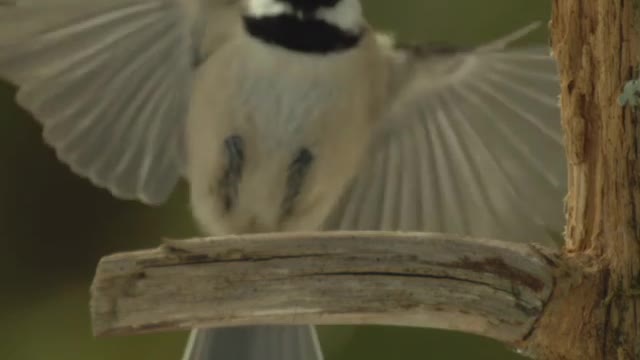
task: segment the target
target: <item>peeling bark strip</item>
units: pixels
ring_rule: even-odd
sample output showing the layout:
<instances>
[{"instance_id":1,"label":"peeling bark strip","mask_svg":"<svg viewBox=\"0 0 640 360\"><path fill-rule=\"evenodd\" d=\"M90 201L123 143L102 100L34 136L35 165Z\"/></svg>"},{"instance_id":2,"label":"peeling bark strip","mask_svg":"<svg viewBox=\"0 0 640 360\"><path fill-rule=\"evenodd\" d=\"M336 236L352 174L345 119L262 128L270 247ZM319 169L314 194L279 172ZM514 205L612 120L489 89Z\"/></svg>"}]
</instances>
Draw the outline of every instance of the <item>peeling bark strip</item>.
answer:
<instances>
[{"instance_id":1,"label":"peeling bark strip","mask_svg":"<svg viewBox=\"0 0 640 360\"><path fill-rule=\"evenodd\" d=\"M639 285L640 263L640 186L640 159L638 155L639 128L636 114L618 105L617 99L624 85L633 75L633 67L637 65L640 39L636 30L640 25L636 18L637 0L553 0L552 41L561 76L561 104L569 164L569 193L567 197L567 256L582 272L567 273L564 283L557 287L530 343L532 349L541 359L596 360L640 360L640 343L638 315L639 303L631 290Z\"/></svg>"},{"instance_id":2,"label":"peeling bark strip","mask_svg":"<svg viewBox=\"0 0 640 360\"><path fill-rule=\"evenodd\" d=\"M383 324L440 328L470 332L509 342L521 341L531 330L552 290L554 268L540 252L529 246L488 240L476 240L438 234L336 232L332 233L272 234L171 241L157 249L109 256L101 261L93 284L91 305L94 331L97 335L127 334L201 327L253 324Z\"/></svg>"}]
</instances>

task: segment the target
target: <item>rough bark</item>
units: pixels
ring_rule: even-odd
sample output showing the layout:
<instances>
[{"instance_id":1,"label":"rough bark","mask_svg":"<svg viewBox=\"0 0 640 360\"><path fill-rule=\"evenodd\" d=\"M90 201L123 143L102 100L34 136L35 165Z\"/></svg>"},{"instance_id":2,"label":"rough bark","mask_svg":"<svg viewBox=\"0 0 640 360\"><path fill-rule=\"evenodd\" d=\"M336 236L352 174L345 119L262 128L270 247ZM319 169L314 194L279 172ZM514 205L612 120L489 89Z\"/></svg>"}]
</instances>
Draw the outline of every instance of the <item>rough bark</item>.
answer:
<instances>
[{"instance_id":1,"label":"rough bark","mask_svg":"<svg viewBox=\"0 0 640 360\"><path fill-rule=\"evenodd\" d=\"M632 290L638 286L638 271L640 267L639 227L640 194L639 190L640 162L638 156L638 121L632 110L619 106L617 99L625 82L633 77L633 68L637 63L637 48L640 40L634 27L635 5L633 0L553 0L552 43L561 76L561 102L569 168L569 193L567 197L566 257L568 261L579 265L556 289L552 300L531 341L536 352L543 359L618 360L639 358L640 344L637 313L639 303Z\"/></svg>"}]
</instances>

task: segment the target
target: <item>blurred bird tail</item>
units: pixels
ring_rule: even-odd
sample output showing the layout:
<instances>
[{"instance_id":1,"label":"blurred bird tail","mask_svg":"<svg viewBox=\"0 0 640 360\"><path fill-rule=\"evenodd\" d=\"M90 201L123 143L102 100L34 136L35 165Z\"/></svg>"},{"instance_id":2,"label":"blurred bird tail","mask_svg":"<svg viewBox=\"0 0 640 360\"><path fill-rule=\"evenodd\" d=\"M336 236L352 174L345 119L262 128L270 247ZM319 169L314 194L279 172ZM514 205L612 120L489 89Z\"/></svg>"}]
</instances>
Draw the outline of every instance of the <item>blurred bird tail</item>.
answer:
<instances>
[{"instance_id":1,"label":"blurred bird tail","mask_svg":"<svg viewBox=\"0 0 640 360\"><path fill-rule=\"evenodd\" d=\"M315 328L311 326L254 326L250 327L216 328L212 329L195 329L191 332L185 352L182 360L324 360Z\"/></svg>"}]
</instances>

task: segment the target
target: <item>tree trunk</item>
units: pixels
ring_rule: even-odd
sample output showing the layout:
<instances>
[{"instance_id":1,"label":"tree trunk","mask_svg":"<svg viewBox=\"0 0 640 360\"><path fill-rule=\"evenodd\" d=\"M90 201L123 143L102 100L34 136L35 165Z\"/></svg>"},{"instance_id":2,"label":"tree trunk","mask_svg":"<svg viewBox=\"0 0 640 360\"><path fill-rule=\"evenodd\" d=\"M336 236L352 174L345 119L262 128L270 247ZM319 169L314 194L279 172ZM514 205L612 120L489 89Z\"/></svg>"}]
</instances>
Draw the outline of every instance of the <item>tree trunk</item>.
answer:
<instances>
[{"instance_id":1,"label":"tree trunk","mask_svg":"<svg viewBox=\"0 0 640 360\"><path fill-rule=\"evenodd\" d=\"M640 193L639 189L640 165L638 154L639 127L637 113L619 105L617 99L625 82L634 76L639 38L634 25L636 10L635 0L553 0L552 41L555 56L558 61L561 78L561 103L569 170L569 193L566 199L567 222L566 233L566 256L568 261L579 265L567 271L566 283L556 289L553 300L534 335L535 347L542 359L622 359L640 359L640 339L638 331L639 303L634 290L639 288L640 252ZM583 271L569 275L582 266Z\"/></svg>"}]
</instances>

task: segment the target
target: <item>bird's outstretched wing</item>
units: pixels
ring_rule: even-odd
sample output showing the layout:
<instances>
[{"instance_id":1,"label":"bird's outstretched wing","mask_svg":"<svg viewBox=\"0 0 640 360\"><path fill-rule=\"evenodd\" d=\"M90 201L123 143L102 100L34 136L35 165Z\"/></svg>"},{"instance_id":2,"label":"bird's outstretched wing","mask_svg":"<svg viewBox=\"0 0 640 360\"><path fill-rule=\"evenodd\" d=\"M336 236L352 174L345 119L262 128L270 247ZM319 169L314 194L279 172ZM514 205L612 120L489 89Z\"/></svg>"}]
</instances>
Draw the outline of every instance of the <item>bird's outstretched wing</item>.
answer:
<instances>
[{"instance_id":1,"label":"bird's outstretched wing","mask_svg":"<svg viewBox=\"0 0 640 360\"><path fill-rule=\"evenodd\" d=\"M192 0L0 0L0 77L18 86L17 101L43 125L45 141L55 149L59 158L80 175L87 177L99 186L107 188L116 196L155 204L166 200L180 177L185 162L182 140L189 99L192 74L197 64L207 56L207 46L203 46L203 39L213 37L208 16L216 11L213 7L225 8L229 2Z\"/></svg>"},{"instance_id":2,"label":"bird's outstretched wing","mask_svg":"<svg viewBox=\"0 0 640 360\"><path fill-rule=\"evenodd\" d=\"M566 169L558 101L559 86L555 64L547 47L532 47L508 50L507 45L531 30L531 26L485 46L469 50L458 50L439 47L412 47L392 46L389 53L394 74L393 99L372 145L370 158L340 202L325 226L329 229L394 230L444 232L517 241L535 241L557 246L563 229L563 198L566 188Z\"/></svg>"}]
</instances>

